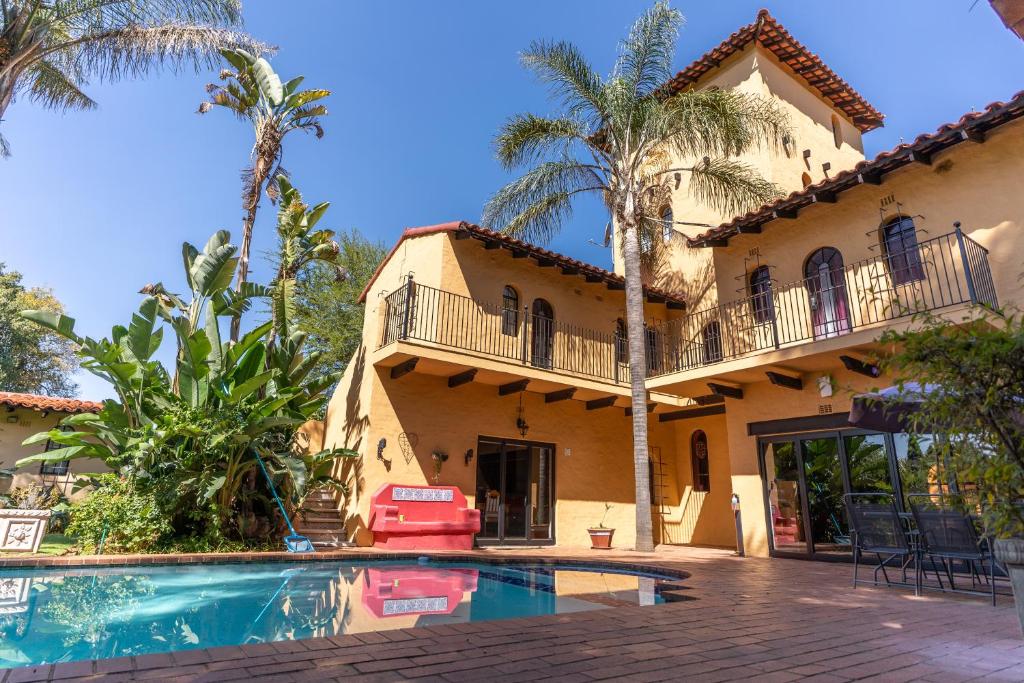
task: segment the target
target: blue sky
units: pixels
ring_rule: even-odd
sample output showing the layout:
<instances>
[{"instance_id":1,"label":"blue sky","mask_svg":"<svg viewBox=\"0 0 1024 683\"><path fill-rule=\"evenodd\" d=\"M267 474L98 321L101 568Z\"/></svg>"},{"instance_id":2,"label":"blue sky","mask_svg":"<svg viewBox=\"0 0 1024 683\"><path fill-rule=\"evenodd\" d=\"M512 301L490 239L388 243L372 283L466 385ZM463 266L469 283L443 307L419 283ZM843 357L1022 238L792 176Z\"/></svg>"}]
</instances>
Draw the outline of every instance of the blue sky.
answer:
<instances>
[{"instance_id":1,"label":"blue sky","mask_svg":"<svg viewBox=\"0 0 1024 683\"><path fill-rule=\"evenodd\" d=\"M306 85L331 89L325 139L296 135L286 142L285 165L308 200L333 202L324 223L336 229L353 227L390 244L404 227L460 219L477 220L484 200L508 178L494 160L490 142L500 123L514 112L549 110L545 92L518 64L518 53L537 37L575 41L603 73L610 69L618 40L649 1L573 0L342 2L327 0L246 0L247 30L281 49L272 62L282 76L306 75ZM127 322L145 283L160 281L181 292L180 247L183 239L200 244L216 229L227 228L237 235L241 219L239 172L247 163L252 131L224 112L194 113L213 74L188 72L111 85L94 84L86 91L101 104L98 111L54 114L22 101L10 108L2 125L15 155L0 165L0 261L24 273L27 284L52 287L85 335L108 335L111 324ZM864 137L868 157L1023 88L1024 44L1007 31L984 0L867 1L863 2L748 1L710 2L675 1L688 19L676 52L679 69L753 18L762 5L888 117L885 127ZM552 248L609 268L611 253L586 242L600 239L606 219L597 203L583 204ZM273 209L265 208L255 230L255 278L265 280L271 270L262 254L272 246ZM102 398L111 393L99 379L80 373L81 397Z\"/></svg>"}]
</instances>

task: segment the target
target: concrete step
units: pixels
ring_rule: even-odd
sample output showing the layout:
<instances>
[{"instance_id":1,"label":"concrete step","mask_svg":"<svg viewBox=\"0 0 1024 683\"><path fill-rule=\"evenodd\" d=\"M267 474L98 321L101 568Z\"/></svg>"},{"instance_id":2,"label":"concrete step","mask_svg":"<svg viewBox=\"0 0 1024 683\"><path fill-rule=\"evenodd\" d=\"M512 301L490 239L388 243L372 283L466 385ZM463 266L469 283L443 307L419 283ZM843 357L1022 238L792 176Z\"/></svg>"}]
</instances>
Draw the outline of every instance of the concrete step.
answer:
<instances>
[{"instance_id":1,"label":"concrete step","mask_svg":"<svg viewBox=\"0 0 1024 683\"><path fill-rule=\"evenodd\" d=\"M342 521L342 517L335 512L331 513L326 513L310 511L300 511L300 514L292 521L297 524L302 523L327 523L340 524Z\"/></svg>"},{"instance_id":2,"label":"concrete step","mask_svg":"<svg viewBox=\"0 0 1024 683\"><path fill-rule=\"evenodd\" d=\"M333 519L335 520L314 522L306 521L299 521L293 522L296 528L301 531L306 531L317 532L321 531L332 532L340 532L344 526L340 519Z\"/></svg>"}]
</instances>

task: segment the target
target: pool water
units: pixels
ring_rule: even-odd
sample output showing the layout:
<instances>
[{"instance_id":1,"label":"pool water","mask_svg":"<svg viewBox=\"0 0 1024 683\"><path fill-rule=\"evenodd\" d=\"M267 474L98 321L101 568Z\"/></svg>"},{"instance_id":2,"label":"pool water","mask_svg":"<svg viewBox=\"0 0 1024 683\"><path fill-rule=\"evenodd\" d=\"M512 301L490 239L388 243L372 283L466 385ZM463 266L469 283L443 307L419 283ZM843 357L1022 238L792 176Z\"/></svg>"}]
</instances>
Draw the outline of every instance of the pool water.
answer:
<instances>
[{"instance_id":1,"label":"pool water","mask_svg":"<svg viewBox=\"0 0 1024 683\"><path fill-rule=\"evenodd\" d=\"M661 603L660 586L676 579L596 568L397 561L223 564L102 568L0 570L0 668L317 637L438 624L460 623L571 612L621 605Z\"/></svg>"}]
</instances>

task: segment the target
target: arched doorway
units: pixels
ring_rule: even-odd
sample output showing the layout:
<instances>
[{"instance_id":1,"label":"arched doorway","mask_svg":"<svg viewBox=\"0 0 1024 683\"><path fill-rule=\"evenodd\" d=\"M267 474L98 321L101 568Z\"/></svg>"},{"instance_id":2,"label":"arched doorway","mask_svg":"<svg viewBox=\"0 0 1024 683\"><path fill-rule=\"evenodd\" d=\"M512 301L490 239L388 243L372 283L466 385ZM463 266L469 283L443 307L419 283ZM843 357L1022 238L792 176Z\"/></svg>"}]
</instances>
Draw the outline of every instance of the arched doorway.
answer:
<instances>
[{"instance_id":1,"label":"arched doorway","mask_svg":"<svg viewBox=\"0 0 1024 683\"><path fill-rule=\"evenodd\" d=\"M846 291L844 265L842 255L836 248L824 247L810 254L805 264L805 285L808 291L814 338L819 339L834 337L849 332L851 326L849 316L849 306Z\"/></svg>"},{"instance_id":2,"label":"arched doorway","mask_svg":"<svg viewBox=\"0 0 1024 683\"><path fill-rule=\"evenodd\" d=\"M554 326L553 311L551 306L546 300L538 298L533 301L532 308L531 362L535 367L551 368L553 364Z\"/></svg>"}]
</instances>

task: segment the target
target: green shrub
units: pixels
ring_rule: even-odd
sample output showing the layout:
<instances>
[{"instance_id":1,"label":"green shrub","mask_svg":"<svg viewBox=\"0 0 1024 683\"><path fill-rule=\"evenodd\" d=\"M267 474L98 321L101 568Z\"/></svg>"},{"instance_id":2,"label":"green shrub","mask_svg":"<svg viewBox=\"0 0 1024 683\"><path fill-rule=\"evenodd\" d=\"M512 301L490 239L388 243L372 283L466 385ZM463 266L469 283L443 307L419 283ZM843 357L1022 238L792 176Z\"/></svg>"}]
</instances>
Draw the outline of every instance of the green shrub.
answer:
<instances>
[{"instance_id":1,"label":"green shrub","mask_svg":"<svg viewBox=\"0 0 1024 683\"><path fill-rule=\"evenodd\" d=\"M105 474L97 476L98 488L79 502L71 506L67 534L78 538L84 552L94 552L99 549L102 539L104 552L144 552L155 550L172 530L166 515L160 510L154 494L137 485L135 481L112 474Z\"/></svg>"}]
</instances>

